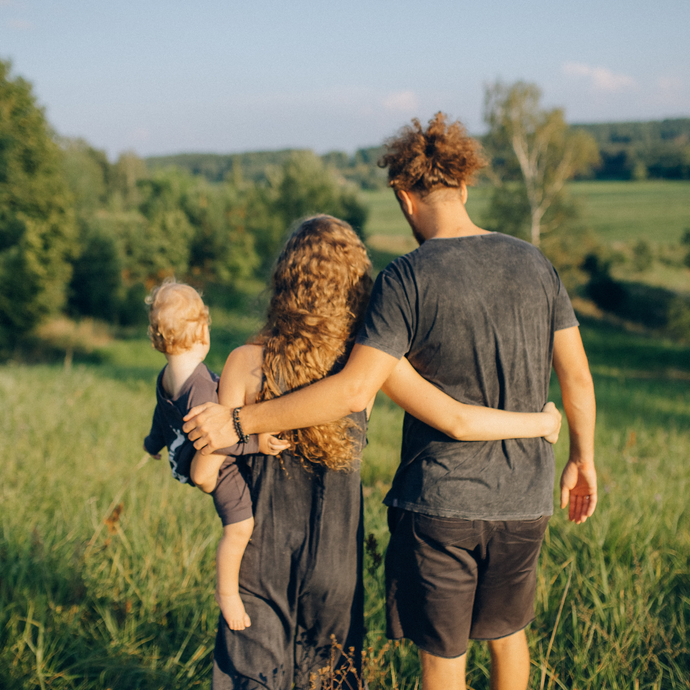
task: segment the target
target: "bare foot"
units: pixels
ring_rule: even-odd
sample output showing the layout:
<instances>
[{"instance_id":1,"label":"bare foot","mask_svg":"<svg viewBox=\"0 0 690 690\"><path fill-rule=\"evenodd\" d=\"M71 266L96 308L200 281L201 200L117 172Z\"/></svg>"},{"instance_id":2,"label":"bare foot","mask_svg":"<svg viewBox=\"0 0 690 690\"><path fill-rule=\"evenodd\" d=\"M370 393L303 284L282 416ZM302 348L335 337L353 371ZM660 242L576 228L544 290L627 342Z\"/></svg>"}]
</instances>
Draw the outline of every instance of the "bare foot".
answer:
<instances>
[{"instance_id":1,"label":"bare foot","mask_svg":"<svg viewBox=\"0 0 690 690\"><path fill-rule=\"evenodd\" d=\"M220 607L224 618L229 628L233 630L243 630L247 627L251 627L251 621L245 610L243 603L240 597L239 593L229 594L221 594L216 591L215 598Z\"/></svg>"}]
</instances>

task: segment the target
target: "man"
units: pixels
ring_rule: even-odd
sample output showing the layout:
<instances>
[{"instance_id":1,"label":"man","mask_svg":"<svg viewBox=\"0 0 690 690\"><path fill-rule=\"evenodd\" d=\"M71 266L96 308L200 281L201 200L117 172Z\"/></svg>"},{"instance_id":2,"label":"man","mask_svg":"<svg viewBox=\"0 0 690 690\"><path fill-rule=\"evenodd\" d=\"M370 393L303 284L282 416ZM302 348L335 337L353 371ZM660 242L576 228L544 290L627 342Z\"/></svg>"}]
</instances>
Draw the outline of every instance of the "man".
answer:
<instances>
[{"instance_id":1,"label":"man","mask_svg":"<svg viewBox=\"0 0 690 690\"><path fill-rule=\"evenodd\" d=\"M244 434L315 425L363 409L404 355L426 379L455 399L472 404L525 412L540 410L546 401L552 362L558 376L570 429L570 456L561 479L561 507L570 504L569 518L583 523L596 507L596 476L593 455L595 405L591 376L570 301L554 269L538 250L523 241L476 227L465 210L467 183L482 164L477 145L457 122L449 125L439 113L424 131L417 120L390 142L382 163L389 168L389 182L421 248L394 261L376 280L367 316L347 364L341 372L300 391L266 403L242 408L235 421ZM492 660L492 689L525 690L529 676L529 656L524 629L533 618L536 561L552 505L554 463L552 447L542 439L458 443L410 415L406 415L400 466L386 500L392 534L386 559L387 573L388 635L411 638L421 650L424 690L465 689L465 658L468 638L488 640ZM185 430L204 453L236 441L235 426L228 410L213 407L193 410Z\"/></svg>"}]
</instances>

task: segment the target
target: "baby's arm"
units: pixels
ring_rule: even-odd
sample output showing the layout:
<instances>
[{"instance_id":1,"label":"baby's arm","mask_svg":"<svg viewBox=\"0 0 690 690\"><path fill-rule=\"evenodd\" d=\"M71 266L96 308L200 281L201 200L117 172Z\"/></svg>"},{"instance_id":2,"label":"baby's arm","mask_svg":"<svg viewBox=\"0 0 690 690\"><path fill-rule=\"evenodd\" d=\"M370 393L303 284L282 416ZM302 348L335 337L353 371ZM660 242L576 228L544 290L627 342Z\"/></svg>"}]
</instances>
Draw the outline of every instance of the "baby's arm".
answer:
<instances>
[{"instance_id":1,"label":"baby's arm","mask_svg":"<svg viewBox=\"0 0 690 690\"><path fill-rule=\"evenodd\" d=\"M391 399L416 418L458 440L471 441L484 441L522 438L543 437L551 443L556 443L561 423L561 416L553 403L547 403L542 412L534 413L519 413L460 403L438 389L418 374L406 358L402 359L381 388Z\"/></svg>"},{"instance_id":2,"label":"baby's arm","mask_svg":"<svg viewBox=\"0 0 690 690\"><path fill-rule=\"evenodd\" d=\"M144 440L143 445L144 450L152 457L156 459L161 459L160 451L166 446L165 437L162 431L162 425L163 423L159 409L157 404L154 412L151 429L148 435Z\"/></svg>"}]
</instances>

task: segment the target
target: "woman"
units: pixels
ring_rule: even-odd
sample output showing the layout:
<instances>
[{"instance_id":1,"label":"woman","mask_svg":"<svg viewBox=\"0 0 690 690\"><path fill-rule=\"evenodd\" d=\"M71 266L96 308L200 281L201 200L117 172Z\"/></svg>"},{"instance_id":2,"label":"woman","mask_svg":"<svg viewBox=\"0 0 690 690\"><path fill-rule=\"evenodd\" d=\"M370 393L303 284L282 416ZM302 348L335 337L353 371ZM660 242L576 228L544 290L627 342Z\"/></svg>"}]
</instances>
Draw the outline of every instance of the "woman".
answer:
<instances>
[{"instance_id":1,"label":"woman","mask_svg":"<svg viewBox=\"0 0 690 690\"><path fill-rule=\"evenodd\" d=\"M346 649L352 647L358 660L363 637L362 548L363 527L359 466L372 399L366 410L337 422L289 432L294 451L282 453L280 462L271 456L255 455L246 458L246 476L253 500L255 527L240 569L240 592L252 624L243 631L231 631L221 616L214 658L213 689L240 688L307 688L329 662L333 638ZM364 246L348 224L329 216L317 216L303 221L289 238L278 259L272 278L273 291L266 324L255 340L231 352L224 369L219 392L220 404L233 408L278 396L330 375L344 365L367 304L371 266ZM386 391L412 413L422 414L418 401L424 400L424 416L442 418L468 408L445 396L418 375L404 359L386 383ZM482 432L493 438L511 438L557 432L557 415L510 413L472 406L472 419L481 414Z\"/></svg>"}]
</instances>

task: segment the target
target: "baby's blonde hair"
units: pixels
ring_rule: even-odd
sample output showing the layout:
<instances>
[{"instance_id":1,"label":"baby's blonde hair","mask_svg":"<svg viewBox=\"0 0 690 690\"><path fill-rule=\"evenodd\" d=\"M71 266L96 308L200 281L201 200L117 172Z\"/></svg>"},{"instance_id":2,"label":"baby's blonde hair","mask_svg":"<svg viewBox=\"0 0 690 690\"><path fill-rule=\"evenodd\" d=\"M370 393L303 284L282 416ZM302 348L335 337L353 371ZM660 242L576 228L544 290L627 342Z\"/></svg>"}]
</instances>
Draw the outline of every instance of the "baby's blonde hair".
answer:
<instances>
[{"instance_id":1,"label":"baby's blonde hair","mask_svg":"<svg viewBox=\"0 0 690 690\"><path fill-rule=\"evenodd\" d=\"M154 288L145 300L149 307L149 323L148 334L154 348L165 354L180 354L190 349L198 342L205 341L204 326L210 324L209 310L196 290L189 285L178 283L173 278L164 280L163 284Z\"/></svg>"}]
</instances>

